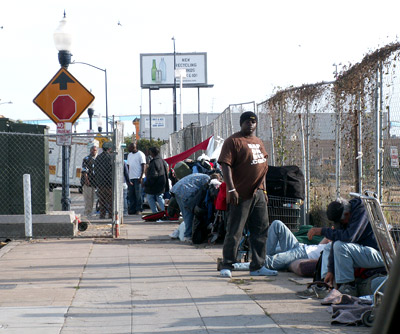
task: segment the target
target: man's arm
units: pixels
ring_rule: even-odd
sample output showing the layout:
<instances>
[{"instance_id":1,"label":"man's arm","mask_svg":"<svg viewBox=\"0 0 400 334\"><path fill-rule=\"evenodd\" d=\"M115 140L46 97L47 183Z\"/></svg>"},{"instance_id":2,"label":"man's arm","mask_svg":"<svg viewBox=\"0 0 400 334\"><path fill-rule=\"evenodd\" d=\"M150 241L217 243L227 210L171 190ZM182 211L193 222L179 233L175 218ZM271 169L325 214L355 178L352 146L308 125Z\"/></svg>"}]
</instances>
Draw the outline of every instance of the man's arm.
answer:
<instances>
[{"instance_id":1,"label":"man's arm","mask_svg":"<svg viewBox=\"0 0 400 334\"><path fill-rule=\"evenodd\" d=\"M139 179L139 183L142 184L143 176L145 172L145 168L146 164L142 163L141 166L141 174Z\"/></svg>"},{"instance_id":2,"label":"man's arm","mask_svg":"<svg viewBox=\"0 0 400 334\"><path fill-rule=\"evenodd\" d=\"M232 204L237 205L239 201L239 195L235 189L234 183L233 183L231 166L225 163L221 163L221 166L224 180L227 186L227 193L226 202Z\"/></svg>"},{"instance_id":3,"label":"man's arm","mask_svg":"<svg viewBox=\"0 0 400 334\"><path fill-rule=\"evenodd\" d=\"M86 185L90 185L88 175L88 163L86 158L84 158L82 164L82 168L81 173L83 174L84 184Z\"/></svg>"}]
</instances>

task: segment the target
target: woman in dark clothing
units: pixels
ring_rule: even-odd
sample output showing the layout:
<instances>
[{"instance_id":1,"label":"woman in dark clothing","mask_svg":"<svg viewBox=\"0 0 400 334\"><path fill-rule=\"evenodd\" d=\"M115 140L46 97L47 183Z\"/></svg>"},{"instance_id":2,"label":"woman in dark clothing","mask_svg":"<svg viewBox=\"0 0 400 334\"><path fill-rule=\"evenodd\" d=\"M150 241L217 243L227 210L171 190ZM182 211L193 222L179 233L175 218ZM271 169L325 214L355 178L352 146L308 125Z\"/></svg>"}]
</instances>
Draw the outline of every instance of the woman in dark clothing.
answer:
<instances>
[{"instance_id":1,"label":"woman in dark clothing","mask_svg":"<svg viewBox=\"0 0 400 334\"><path fill-rule=\"evenodd\" d=\"M166 162L159 156L159 148L153 147L149 149L152 158L149 164L146 175L146 180L144 184L144 191L146 195L148 203L153 213L157 212L156 202L158 203L160 208L162 211L165 209L163 196L165 191L169 191L168 175Z\"/></svg>"}]
</instances>

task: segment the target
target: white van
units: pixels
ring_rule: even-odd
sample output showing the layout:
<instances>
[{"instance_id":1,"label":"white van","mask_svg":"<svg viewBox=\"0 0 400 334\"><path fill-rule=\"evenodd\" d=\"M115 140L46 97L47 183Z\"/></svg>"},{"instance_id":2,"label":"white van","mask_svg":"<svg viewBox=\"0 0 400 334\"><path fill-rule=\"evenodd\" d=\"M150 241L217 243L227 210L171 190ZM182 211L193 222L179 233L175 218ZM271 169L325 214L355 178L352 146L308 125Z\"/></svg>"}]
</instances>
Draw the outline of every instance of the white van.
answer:
<instances>
[{"instance_id":1,"label":"white van","mask_svg":"<svg viewBox=\"0 0 400 334\"><path fill-rule=\"evenodd\" d=\"M78 188L80 193L82 192L81 180L81 171L83 158L90 154L90 148L94 145L98 146L99 145L97 140L90 138L72 138L71 152L69 166L69 182L70 188ZM56 138L49 138L49 188L51 192L54 188L62 186L62 146L58 146L56 143Z\"/></svg>"}]
</instances>

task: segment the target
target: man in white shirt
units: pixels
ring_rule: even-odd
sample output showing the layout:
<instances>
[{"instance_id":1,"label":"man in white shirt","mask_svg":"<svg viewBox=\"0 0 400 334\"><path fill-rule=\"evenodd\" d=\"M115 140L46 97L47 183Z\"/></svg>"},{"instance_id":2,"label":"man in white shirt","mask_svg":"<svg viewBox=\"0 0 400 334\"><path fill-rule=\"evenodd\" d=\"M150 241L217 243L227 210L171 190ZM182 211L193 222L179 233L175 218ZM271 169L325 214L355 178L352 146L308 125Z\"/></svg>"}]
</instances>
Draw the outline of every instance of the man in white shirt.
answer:
<instances>
[{"instance_id":1,"label":"man in white shirt","mask_svg":"<svg viewBox=\"0 0 400 334\"><path fill-rule=\"evenodd\" d=\"M129 171L129 175L130 183L128 186L128 195L129 201L128 214L132 215L135 214L140 214L143 210L143 205L142 201L141 190L142 180L144 176L146 163L146 158L143 152L139 151L137 148L136 143L131 143L128 148L129 153L127 159L127 163Z\"/></svg>"}]
</instances>

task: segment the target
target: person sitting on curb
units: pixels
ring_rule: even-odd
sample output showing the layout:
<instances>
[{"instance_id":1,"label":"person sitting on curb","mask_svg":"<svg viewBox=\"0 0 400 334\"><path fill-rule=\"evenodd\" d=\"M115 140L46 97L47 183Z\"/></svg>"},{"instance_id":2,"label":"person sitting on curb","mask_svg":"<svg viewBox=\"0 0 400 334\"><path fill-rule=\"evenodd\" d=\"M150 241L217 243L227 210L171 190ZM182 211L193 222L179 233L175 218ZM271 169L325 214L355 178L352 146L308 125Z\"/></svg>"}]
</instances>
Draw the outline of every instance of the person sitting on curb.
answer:
<instances>
[{"instance_id":1,"label":"person sitting on curb","mask_svg":"<svg viewBox=\"0 0 400 334\"><path fill-rule=\"evenodd\" d=\"M327 218L335 223L335 229L325 227L319 228L311 228L307 234L310 241L314 235L321 235L332 241L332 244L324 249L323 253L321 275L326 283L332 286L335 279L339 292L353 296L357 296L354 272L355 268L378 268L384 266L383 260L379 251L377 243L364 206L361 199L355 198L348 201L342 198L340 198L328 204L327 213Z\"/></svg>"},{"instance_id":2,"label":"person sitting on curb","mask_svg":"<svg viewBox=\"0 0 400 334\"><path fill-rule=\"evenodd\" d=\"M268 231L268 235L266 245L266 252L265 268L272 270L286 270L293 261L300 259L318 259L322 250L324 249L329 240L325 238L317 245L311 245L300 243L295 236L283 222L279 220L274 220L270 226ZM243 270L250 265L248 262L239 264L233 267Z\"/></svg>"}]
</instances>

